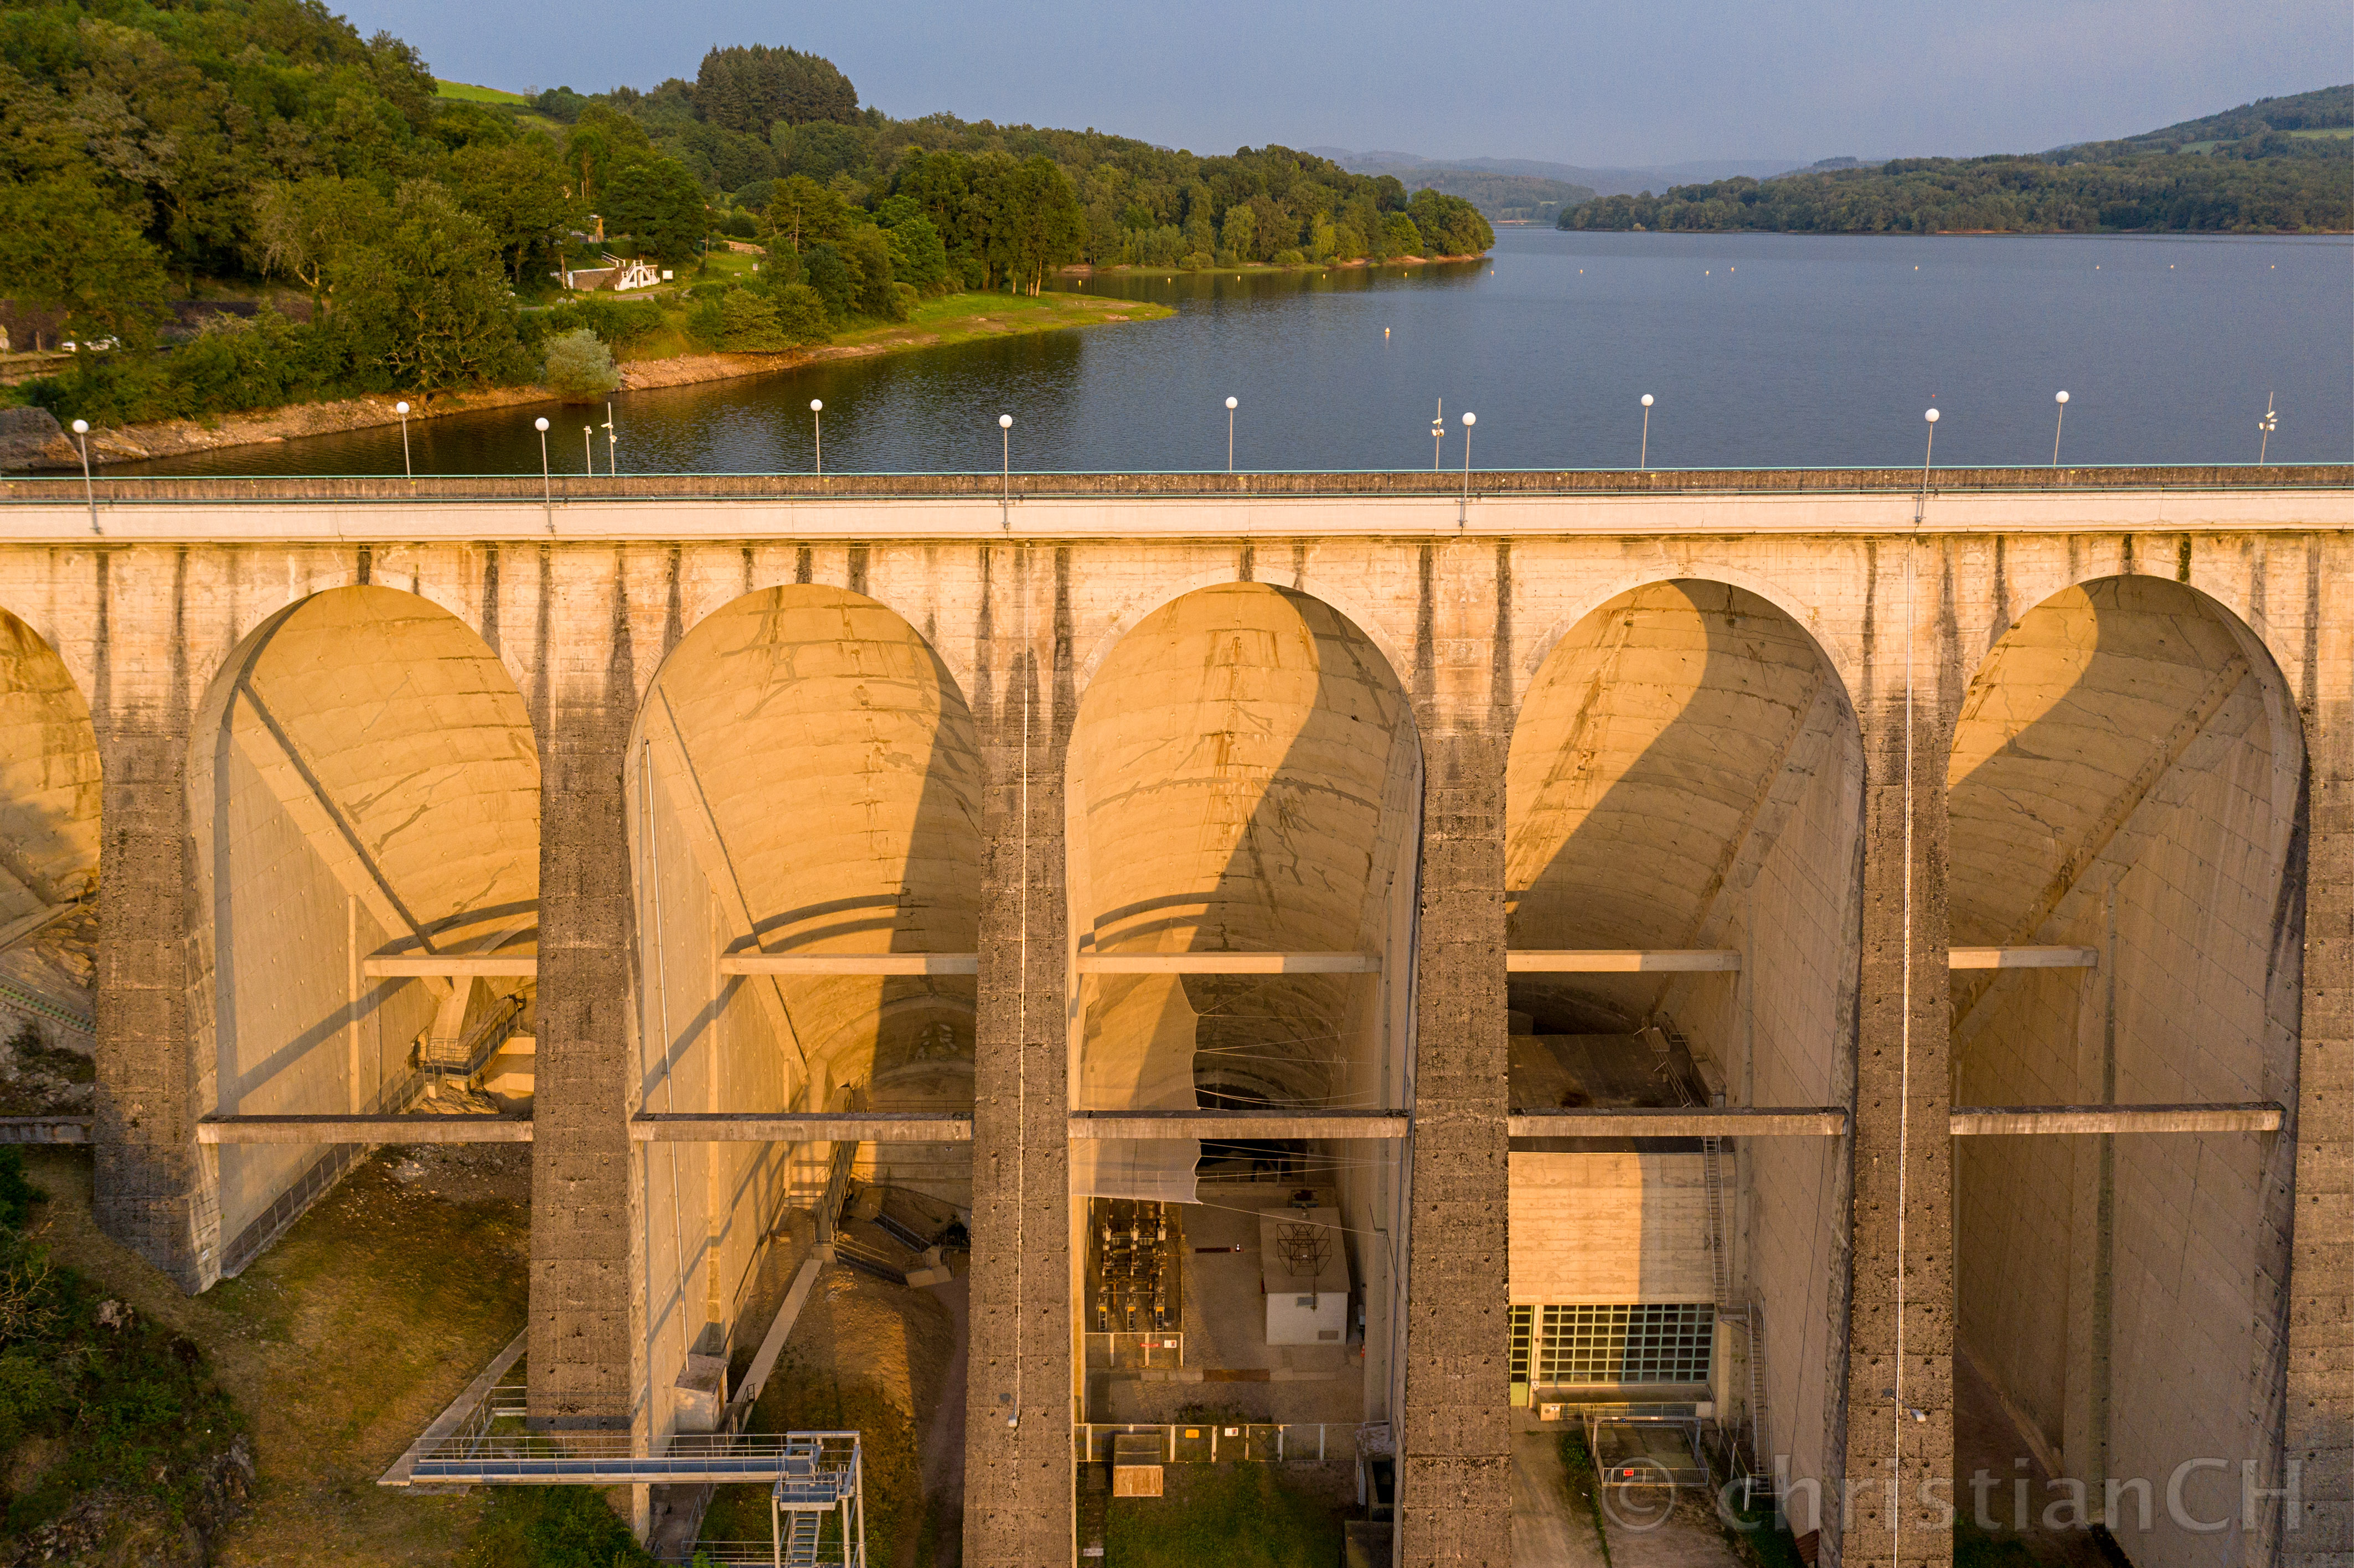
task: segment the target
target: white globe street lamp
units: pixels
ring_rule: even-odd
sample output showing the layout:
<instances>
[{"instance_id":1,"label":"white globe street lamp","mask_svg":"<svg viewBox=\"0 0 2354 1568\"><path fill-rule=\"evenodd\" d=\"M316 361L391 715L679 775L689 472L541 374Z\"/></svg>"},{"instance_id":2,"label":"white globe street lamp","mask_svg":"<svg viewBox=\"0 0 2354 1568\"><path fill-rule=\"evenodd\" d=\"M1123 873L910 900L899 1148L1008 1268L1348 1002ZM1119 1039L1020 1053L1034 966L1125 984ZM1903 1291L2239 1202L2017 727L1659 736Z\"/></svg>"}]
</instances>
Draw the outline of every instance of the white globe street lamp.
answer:
<instances>
[{"instance_id":1,"label":"white globe street lamp","mask_svg":"<svg viewBox=\"0 0 2354 1568\"><path fill-rule=\"evenodd\" d=\"M1225 405L1229 416L1229 434L1227 471L1232 474L1234 468L1235 422L1238 400L1235 396L1228 396L1225 400Z\"/></svg>"},{"instance_id":2,"label":"white globe street lamp","mask_svg":"<svg viewBox=\"0 0 2354 1568\"><path fill-rule=\"evenodd\" d=\"M85 479L86 501L90 513L92 534L100 532L95 504L87 437L90 429L88 420L76 418L70 427L77 439L80 452Z\"/></svg>"},{"instance_id":3,"label":"white globe street lamp","mask_svg":"<svg viewBox=\"0 0 2354 1568\"><path fill-rule=\"evenodd\" d=\"M2064 389L2056 393L2057 414L2055 419L2055 433L2052 466L2056 468L2060 448L2062 429L2064 424L2065 408L2070 399L2070 394Z\"/></svg>"},{"instance_id":4,"label":"white globe street lamp","mask_svg":"<svg viewBox=\"0 0 2354 1568\"><path fill-rule=\"evenodd\" d=\"M410 404L404 399L396 403L396 413L400 418L403 444L405 476L413 479L413 466L411 461L408 418L410 412Z\"/></svg>"},{"instance_id":5,"label":"white globe street lamp","mask_svg":"<svg viewBox=\"0 0 2354 1568\"><path fill-rule=\"evenodd\" d=\"M1654 403L1654 396L1648 393L1641 395L1640 402L1643 409L1641 443L1638 454L1638 471L1647 468L1648 446L1648 427L1650 411Z\"/></svg>"}]
</instances>

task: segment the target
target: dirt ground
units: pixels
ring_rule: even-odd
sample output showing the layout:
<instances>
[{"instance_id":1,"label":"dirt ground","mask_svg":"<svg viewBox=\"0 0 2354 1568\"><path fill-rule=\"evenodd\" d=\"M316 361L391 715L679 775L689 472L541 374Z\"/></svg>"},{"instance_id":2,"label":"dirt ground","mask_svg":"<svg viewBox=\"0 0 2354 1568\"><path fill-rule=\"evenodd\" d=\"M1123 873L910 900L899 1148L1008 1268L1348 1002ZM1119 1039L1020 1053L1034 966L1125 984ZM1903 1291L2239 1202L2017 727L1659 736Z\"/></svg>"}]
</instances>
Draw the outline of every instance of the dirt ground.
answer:
<instances>
[{"instance_id":1,"label":"dirt ground","mask_svg":"<svg viewBox=\"0 0 2354 1568\"><path fill-rule=\"evenodd\" d=\"M379 1150L239 1277L189 1298L156 1271L97 1232L92 1214L90 1152L68 1148L28 1148L28 1174L49 1196L33 1214L58 1260L86 1273L133 1307L195 1339L252 1428L258 1475L254 1506L217 1543L215 1561L225 1568L368 1568L456 1562L478 1525L485 1505L474 1496L419 1496L376 1486L376 1478L525 1323L529 1149L520 1145Z\"/></svg>"},{"instance_id":2,"label":"dirt ground","mask_svg":"<svg viewBox=\"0 0 2354 1568\"><path fill-rule=\"evenodd\" d=\"M874 1562L887 1568L947 1568L958 1561L961 1476L960 1433L963 1394L961 1258L957 1279L938 1288L893 1285L836 1263L822 1269L748 1424L756 1431L856 1428L864 1434L864 1466L870 1495L866 1546ZM764 1489L720 1488L705 1520L703 1541L767 1540L769 1521ZM872 1252L886 1254L890 1243L870 1226L853 1223L844 1232Z\"/></svg>"}]
</instances>

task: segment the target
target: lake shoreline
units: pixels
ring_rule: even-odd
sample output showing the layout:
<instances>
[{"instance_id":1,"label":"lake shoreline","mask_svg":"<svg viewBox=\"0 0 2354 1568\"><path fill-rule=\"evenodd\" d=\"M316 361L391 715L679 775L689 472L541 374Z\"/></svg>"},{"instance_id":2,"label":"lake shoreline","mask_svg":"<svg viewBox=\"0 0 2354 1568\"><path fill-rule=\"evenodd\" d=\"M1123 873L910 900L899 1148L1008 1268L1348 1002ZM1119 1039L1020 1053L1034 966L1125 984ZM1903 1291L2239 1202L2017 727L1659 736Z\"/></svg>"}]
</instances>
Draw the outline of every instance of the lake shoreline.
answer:
<instances>
[{"instance_id":1,"label":"lake shoreline","mask_svg":"<svg viewBox=\"0 0 2354 1568\"><path fill-rule=\"evenodd\" d=\"M1044 313L1036 301L991 294L949 296L971 308L918 313L916 322L860 329L845 341L774 353L709 353L619 362L620 393L764 377L825 362L881 356L981 337L1015 335L1166 317L1173 312L1150 303L1079 295L1057 296ZM213 418L152 421L91 430L89 440L91 465L96 468L399 426L398 394L373 395L221 415ZM411 422L549 404L595 409L605 398L567 398L538 384L409 396ZM47 469L73 468L80 460L68 438L52 442Z\"/></svg>"}]
</instances>

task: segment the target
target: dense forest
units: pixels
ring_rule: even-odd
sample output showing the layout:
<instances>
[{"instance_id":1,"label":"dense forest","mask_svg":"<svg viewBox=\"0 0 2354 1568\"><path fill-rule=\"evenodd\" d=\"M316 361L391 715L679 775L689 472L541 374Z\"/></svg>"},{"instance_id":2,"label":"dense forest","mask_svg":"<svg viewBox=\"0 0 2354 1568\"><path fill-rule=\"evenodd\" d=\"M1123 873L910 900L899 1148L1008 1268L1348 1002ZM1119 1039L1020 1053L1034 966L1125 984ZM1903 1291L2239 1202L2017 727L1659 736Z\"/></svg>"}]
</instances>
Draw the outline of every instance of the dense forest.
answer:
<instances>
[{"instance_id":1,"label":"dense forest","mask_svg":"<svg viewBox=\"0 0 2354 1568\"><path fill-rule=\"evenodd\" d=\"M347 394L531 381L558 357L579 387L603 374L645 313L606 299L558 302L553 274L612 251L696 270L716 238L755 249L758 270L694 286L693 336L702 346L768 351L823 339L859 322L903 320L923 296L970 289L1037 291L1066 265L1301 264L1484 252L1493 233L1470 204L1273 146L1208 158L1102 133L880 116L829 61L788 48L714 48L694 79L589 96L559 87L533 97L445 88L409 46L382 32L368 39L315 0L39 0L0 7L0 270L16 329L108 347L29 390L54 409L109 419L203 414ZM190 301L241 296L244 309L191 312Z\"/></svg>"},{"instance_id":2,"label":"dense forest","mask_svg":"<svg viewBox=\"0 0 2354 1568\"><path fill-rule=\"evenodd\" d=\"M2135 137L2027 155L1895 160L1877 165L1814 168L1765 180L1738 178L1591 201L1564 212L1556 222L1563 228L1700 231L1754 230L1842 233L2174 231L2222 232L2347 232L2354 218L2354 85L2259 102Z\"/></svg>"}]
</instances>

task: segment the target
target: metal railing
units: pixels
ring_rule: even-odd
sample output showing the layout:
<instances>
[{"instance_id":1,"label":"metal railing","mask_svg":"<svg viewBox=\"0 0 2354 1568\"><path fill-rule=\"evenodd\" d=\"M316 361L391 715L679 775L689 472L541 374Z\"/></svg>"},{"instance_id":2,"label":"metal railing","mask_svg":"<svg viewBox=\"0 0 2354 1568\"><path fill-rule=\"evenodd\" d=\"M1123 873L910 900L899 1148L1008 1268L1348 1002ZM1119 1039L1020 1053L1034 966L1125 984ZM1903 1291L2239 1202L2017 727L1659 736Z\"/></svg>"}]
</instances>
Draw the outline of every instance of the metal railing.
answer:
<instances>
[{"instance_id":1,"label":"metal railing","mask_svg":"<svg viewBox=\"0 0 2354 1568\"><path fill-rule=\"evenodd\" d=\"M1184 1334L1179 1330L1086 1332L1083 1337L1087 1369L1094 1371L1141 1368L1174 1368L1183 1365Z\"/></svg>"},{"instance_id":2,"label":"metal railing","mask_svg":"<svg viewBox=\"0 0 2354 1568\"><path fill-rule=\"evenodd\" d=\"M1152 1434L1160 1440L1162 1463L1280 1462L1309 1463L1356 1458L1362 1435L1386 1428L1381 1424L1333 1423L1256 1424L1179 1423L1175 1424L1076 1424L1074 1428L1074 1456L1079 1463L1104 1463L1111 1459L1115 1436Z\"/></svg>"},{"instance_id":3,"label":"metal railing","mask_svg":"<svg viewBox=\"0 0 2354 1568\"><path fill-rule=\"evenodd\" d=\"M526 1387L523 1381L503 1381L492 1389L454 1431L418 1450L408 1473L411 1481L482 1484L609 1484L689 1480L774 1481L788 1486L783 1506L835 1506L841 1483L830 1472L852 1467L855 1455L836 1461L826 1445L839 1438L855 1445L855 1433L676 1434L648 1446L626 1433L530 1432L523 1429Z\"/></svg>"}]
</instances>

